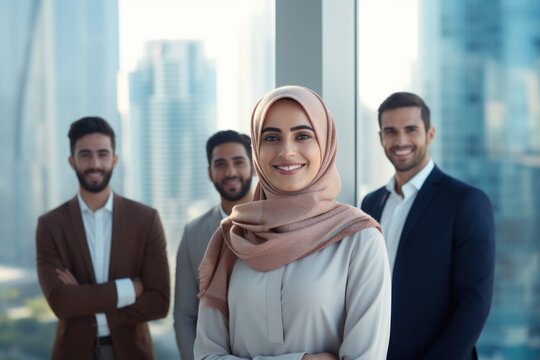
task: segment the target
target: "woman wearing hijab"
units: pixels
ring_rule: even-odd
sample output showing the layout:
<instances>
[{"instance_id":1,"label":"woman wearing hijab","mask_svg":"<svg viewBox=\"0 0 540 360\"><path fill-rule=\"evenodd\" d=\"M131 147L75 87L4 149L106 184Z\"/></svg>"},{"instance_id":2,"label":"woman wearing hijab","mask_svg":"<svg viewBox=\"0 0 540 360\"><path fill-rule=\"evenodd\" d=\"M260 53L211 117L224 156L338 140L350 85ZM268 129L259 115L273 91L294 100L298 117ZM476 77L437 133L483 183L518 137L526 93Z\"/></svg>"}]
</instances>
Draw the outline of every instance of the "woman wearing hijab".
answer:
<instances>
[{"instance_id":1,"label":"woman wearing hijab","mask_svg":"<svg viewBox=\"0 0 540 360\"><path fill-rule=\"evenodd\" d=\"M255 167L259 178L253 201L234 207L230 216L223 221L211 240L200 268L200 305L194 354L196 359L368 359L386 359L390 322L390 276L387 255L379 224L361 210L335 201L341 186L335 163L336 149L336 134L334 121L320 97L311 90L297 86L284 86L270 92L259 101L253 112L251 126Z\"/></svg>"}]
</instances>

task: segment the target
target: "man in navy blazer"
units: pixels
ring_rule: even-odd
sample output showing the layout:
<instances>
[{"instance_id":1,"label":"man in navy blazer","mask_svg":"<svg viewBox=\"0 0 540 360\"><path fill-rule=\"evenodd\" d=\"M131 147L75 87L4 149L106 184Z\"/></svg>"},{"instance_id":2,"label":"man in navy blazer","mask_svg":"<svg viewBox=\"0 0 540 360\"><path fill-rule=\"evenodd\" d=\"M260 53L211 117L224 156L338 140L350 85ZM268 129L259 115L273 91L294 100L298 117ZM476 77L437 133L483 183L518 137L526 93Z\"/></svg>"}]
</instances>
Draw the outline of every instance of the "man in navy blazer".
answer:
<instances>
[{"instance_id":1,"label":"man in navy blazer","mask_svg":"<svg viewBox=\"0 0 540 360\"><path fill-rule=\"evenodd\" d=\"M391 332L387 360L415 360L424 359L449 360L478 359L475 346L490 310L494 277L494 221L491 203L482 191L457 180L443 173L429 157L428 148L434 138L435 130L430 124L429 109L421 98L413 93L393 93L379 107L380 140L386 155L397 171L387 185L367 195L362 202L361 208L381 223L387 247L393 279Z\"/></svg>"}]
</instances>

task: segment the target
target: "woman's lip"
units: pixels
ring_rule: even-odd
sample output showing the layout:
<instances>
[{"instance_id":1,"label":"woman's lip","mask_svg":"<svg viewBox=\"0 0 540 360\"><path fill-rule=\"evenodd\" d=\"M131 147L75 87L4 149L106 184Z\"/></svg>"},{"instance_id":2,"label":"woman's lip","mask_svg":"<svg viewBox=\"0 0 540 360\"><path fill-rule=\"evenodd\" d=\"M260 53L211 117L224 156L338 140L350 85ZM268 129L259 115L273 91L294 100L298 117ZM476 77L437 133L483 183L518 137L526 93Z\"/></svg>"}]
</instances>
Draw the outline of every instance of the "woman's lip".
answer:
<instances>
[{"instance_id":1,"label":"woman's lip","mask_svg":"<svg viewBox=\"0 0 540 360\"><path fill-rule=\"evenodd\" d=\"M306 164L297 163L293 163L295 164L277 164L272 166L281 174L283 174L288 175L293 174L301 170L305 165Z\"/></svg>"}]
</instances>

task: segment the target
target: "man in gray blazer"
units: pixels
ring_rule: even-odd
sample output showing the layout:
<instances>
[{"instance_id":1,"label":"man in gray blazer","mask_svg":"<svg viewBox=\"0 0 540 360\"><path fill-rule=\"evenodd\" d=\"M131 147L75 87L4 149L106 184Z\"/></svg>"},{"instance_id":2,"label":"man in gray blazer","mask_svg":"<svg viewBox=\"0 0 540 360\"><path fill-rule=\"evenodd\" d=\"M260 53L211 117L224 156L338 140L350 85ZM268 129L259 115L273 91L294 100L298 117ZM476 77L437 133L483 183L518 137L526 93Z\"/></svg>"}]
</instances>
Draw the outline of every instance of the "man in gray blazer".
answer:
<instances>
[{"instance_id":1,"label":"man in gray blazer","mask_svg":"<svg viewBox=\"0 0 540 360\"><path fill-rule=\"evenodd\" d=\"M199 217L186 224L177 256L174 316L174 325L177 343L182 360L193 360L193 349L196 333L196 328L199 302L197 297L199 286L198 268L210 239L224 217L229 215L235 205L252 200L251 184L253 173L251 143L249 136L230 130L217 132L209 138L206 145L208 164L208 175L220 195L220 203Z\"/></svg>"}]
</instances>

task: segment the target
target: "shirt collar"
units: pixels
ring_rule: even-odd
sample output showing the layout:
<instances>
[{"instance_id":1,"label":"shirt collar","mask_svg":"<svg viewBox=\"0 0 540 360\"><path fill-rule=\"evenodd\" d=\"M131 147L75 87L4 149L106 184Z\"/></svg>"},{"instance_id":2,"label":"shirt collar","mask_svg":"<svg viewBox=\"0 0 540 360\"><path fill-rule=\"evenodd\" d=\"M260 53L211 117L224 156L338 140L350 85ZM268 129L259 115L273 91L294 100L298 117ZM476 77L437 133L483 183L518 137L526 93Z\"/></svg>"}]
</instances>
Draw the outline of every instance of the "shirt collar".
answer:
<instances>
[{"instance_id":1,"label":"shirt collar","mask_svg":"<svg viewBox=\"0 0 540 360\"><path fill-rule=\"evenodd\" d=\"M105 204L102 208L98 209L97 211L104 209L110 213L112 213L113 207L113 192L111 191L107 200ZM94 213L87 205L83 199L79 191L77 194L78 201L81 209L81 212L87 212Z\"/></svg>"},{"instance_id":2,"label":"shirt collar","mask_svg":"<svg viewBox=\"0 0 540 360\"><path fill-rule=\"evenodd\" d=\"M220 214L222 219L224 219L228 217L227 213L226 213L221 205L219 205Z\"/></svg>"},{"instance_id":3,"label":"shirt collar","mask_svg":"<svg viewBox=\"0 0 540 360\"><path fill-rule=\"evenodd\" d=\"M420 190L429 175L434 167L434 163L431 158L428 163L414 176L406 183L402 187L404 198L408 198L411 194ZM386 185L386 189L390 192L397 195L395 191L395 176L394 174Z\"/></svg>"}]
</instances>

